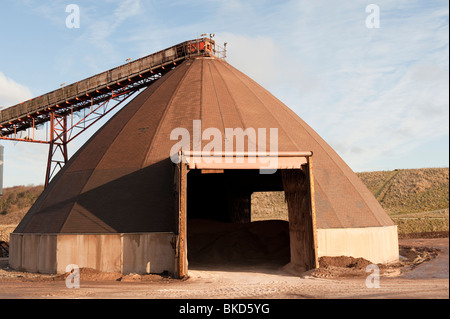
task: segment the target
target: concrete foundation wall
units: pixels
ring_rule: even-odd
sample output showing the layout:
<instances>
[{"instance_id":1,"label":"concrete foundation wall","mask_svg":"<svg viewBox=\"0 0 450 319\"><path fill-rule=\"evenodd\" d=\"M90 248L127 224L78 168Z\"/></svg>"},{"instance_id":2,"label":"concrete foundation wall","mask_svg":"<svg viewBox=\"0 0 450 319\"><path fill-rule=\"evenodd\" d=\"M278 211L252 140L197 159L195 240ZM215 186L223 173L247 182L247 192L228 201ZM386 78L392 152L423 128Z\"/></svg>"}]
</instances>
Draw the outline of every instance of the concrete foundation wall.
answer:
<instances>
[{"instance_id":1,"label":"concrete foundation wall","mask_svg":"<svg viewBox=\"0 0 450 319\"><path fill-rule=\"evenodd\" d=\"M68 264L77 264L80 268L87 267L107 272L120 272L124 274L135 273L139 274L168 272L172 274L175 272L175 244L177 236L172 233L109 234L57 234L18 234L12 233L10 239L10 252L9 263L11 268L24 271L44 273L64 273ZM390 226L386 227L376 227L341 229L317 229L318 256L345 256L362 257L374 263L385 263L398 261L399 256L397 226Z\"/></svg>"},{"instance_id":2,"label":"concrete foundation wall","mask_svg":"<svg viewBox=\"0 0 450 319\"><path fill-rule=\"evenodd\" d=\"M55 273L56 265L56 242L57 236L49 234L29 234L25 235L12 233L10 236L10 249L9 264L11 268L25 271L50 274L51 273Z\"/></svg>"},{"instance_id":3,"label":"concrete foundation wall","mask_svg":"<svg viewBox=\"0 0 450 319\"><path fill-rule=\"evenodd\" d=\"M166 271L173 274L175 270L175 242L176 236L171 233L150 233L148 234L125 234L123 237L123 274L134 273L138 273L142 274L149 273L162 273Z\"/></svg>"},{"instance_id":4,"label":"concrete foundation wall","mask_svg":"<svg viewBox=\"0 0 450 319\"><path fill-rule=\"evenodd\" d=\"M173 273L175 269L175 252L173 246L176 236L172 233L117 234L16 234L12 233L10 239L10 251L9 264L11 268L24 271L42 273L65 273L67 265L76 264L81 268L86 267L106 272L119 272L124 274L135 273L141 274L150 273L161 273L165 271Z\"/></svg>"},{"instance_id":5,"label":"concrete foundation wall","mask_svg":"<svg viewBox=\"0 0 450 319\"><path fill-rule=\"evenodd\" d=\"M334 229L317 229L318 252L318 256L351 256L356 258L361 257L366 259L374 263L386 263L398 261L399 252L397 226L388 226L384 227L350 228L342 229L338 228Z\"/></svg>"},{"instance_id":6,"label":"concrete foundation wall","mask_svg":"<svg viewBox=\"0 0 450 319\"><path fill-rule=\"evenodd\" d=\"M122 259L121 244L121 234L103 235L97 235L58 235L57 244L57 273L65 273L67 265L75 264L82 268L91 268L105 272L121 272L121 263Z\"/></svg>"},{"instance_id":7,"label":"concrete foundation wall","mask_svg":"<svg viewBox=\"0 0 450 319\"><path fill-rule=\"evenodd\" d=\"M9 251L9 266L13 269L17 269L18 271L21 267L22 261L22 247L21 249L22 243L22 235L12 233L10 234Z\"/></svg>"}]
</instances>

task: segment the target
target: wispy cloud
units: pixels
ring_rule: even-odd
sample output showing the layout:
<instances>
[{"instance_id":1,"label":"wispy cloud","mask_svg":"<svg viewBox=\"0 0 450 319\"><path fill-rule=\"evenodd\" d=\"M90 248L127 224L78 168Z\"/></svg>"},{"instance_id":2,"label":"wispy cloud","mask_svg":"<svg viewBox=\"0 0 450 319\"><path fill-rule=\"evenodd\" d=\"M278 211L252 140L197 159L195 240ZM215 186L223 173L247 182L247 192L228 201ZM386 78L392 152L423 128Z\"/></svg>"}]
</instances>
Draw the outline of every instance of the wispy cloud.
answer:
<instances>
[{"instance_id":1,"label":"wispy cloud","mask_svg":"<svg viewBox=\"0 0 450 319\"><path fill-rule=\"evenodd\" d=\"M32 98L32 93L27 87L16 82L12 79L7 77L0 71L0 106L7 107L21 102L28 99Z\"/></svg>"},{"instance_id":2,"label":"wispy cloud","mask_svg":"<svg viewBox=\"0 0 450 319\"><path fill-rule=\"evenodd\" d=\"M298 19L290 20L289 34L281 34L282 28L275 27L276 31L261 37L224 34L230 39L230 61L274 93L311 125L356 171L386 166L393 156L402 157L406 166L411 158L411 153L433 140L448 135L448 111L449 105L448 84L448 9L439 5L424 7L417 3L405 2L380 2L382 25L381 29L369 29L365 27L365 3L345 2L324 3L320 2L287 2L270 15L281 21L284 15L298 15Z\"/></svg>"},{"instance_id":3,"label":"wispy cloud","mask_svg":"<svg viewBox=\"0 0 450 319\"><path fill-rule=\"evenodd\" d=\"M124 29L129 29L124 24L143 14L143 8L141 4L141 0L125 0L121 1L108 1L99 5L96 3L90 3L80 7L81 25L80 29L75 31L75 35L70 45L66 47L64 51L60 56L57 62L66 73L75 68L75 63L86 65L90 73L94 74L102 71L117 64L118 61L123 62L123 55L127 48L121 47L120 40L123 36Z\"/></svg>"},{"instance_id":4,"label":"wispy cloud","mask_svg":"<svg viewBox=\"0 0 450 319\"><path fill-rule=\"evenodd\" d=\"M114 12L115 21L114 22L112 26L113 30L114 29L121 25L124 21L128 19L136 16L142 13L142 9L141 2L140 0L124 0L126 1L122 1Z\"/></svg>"},{"instance_id":5,"label":"wispy cloud","mask_svg":"<svg viewBox=\"0 0 450 319\"><path fill-rule=\"evenodd\" d=\"M43 184L45 177L45 170L48 152L48 147L45 145L38 145L30 143L14 143L8 142L8 145L5 145L4 166L4 171L3 175L4 179L4 187L8 187L16 185Z\"/></svg>"},{"instance_id":6,"label":"wispy cloud","mask_svg":"<svg viewBox=\"0 0 450 319\"><path fill-rule=\"evenodd\" d=\"M383 27L366 38L360 34L369 30L359 30L353 44L338 51L334 61L338 67L334 68L329 67L325 75L329 80L330 87L323 90L335 98L328 107L322 106L322 110L328 110L322 117L321 121L328 126L318 125L324 135L329 136L329 140L354 169L365 170L394 156L404 156L404 166L411 159L411 152L437 138L448 135L448 9L446 20L442 18L445 11L440 8L422 8L419 14L402 15L386 4L380 7L385 10ZM416 156L422 156L418 150ZM346 24L341 31L345 31Z\"/></svg>"}]
</instances>

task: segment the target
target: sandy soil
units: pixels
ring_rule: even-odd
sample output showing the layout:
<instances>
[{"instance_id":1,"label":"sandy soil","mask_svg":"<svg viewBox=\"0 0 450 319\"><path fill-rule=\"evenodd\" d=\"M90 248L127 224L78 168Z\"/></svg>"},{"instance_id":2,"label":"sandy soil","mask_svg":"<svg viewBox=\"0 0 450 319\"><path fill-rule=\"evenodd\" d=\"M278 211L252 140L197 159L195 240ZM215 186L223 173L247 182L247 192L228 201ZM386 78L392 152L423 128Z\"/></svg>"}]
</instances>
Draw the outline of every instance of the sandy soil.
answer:
<instances>
[{"instance_id":1,"label":"sandy soil","mask_svg":"<svg viewBox=\"0 0 450 319\"><path fill-rule=\"evenodd\" d=\"M113 299L117 298L184 299L229 299L233 298L280 299L301 299L318 298L323 299L352 298L434 298L449 298L449 238L439 238L417 239L399 239L401 257L400 263L389 265L379 265L380 271L379 288L366 288L366 278L370 273L365 272L366 261L362 259L340 258L321 259L321 268L305 273L301 277L290 275L274 265L214 267L202 268L198 266L190 268L188 279L181 281L158 275L132 275L124 276L113 273L99 273L90 269L81 269L80 289L67 289L65 283L66 275L50 275L23 273L9 270L5 259L0 260L0 299L25 298L29 299L50 298L80 298Z\"/></svg>"}]
</instances>

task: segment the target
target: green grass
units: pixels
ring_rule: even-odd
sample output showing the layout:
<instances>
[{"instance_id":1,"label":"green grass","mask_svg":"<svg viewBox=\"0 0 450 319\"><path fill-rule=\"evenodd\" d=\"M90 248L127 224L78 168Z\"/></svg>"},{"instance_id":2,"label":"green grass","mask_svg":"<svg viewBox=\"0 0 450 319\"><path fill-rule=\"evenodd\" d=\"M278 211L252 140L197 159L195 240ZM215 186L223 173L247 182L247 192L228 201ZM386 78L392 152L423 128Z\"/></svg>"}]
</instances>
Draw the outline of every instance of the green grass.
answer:
<instances>
[{"instance_id":1,"label":"green grass","mask_svg":"<svg viewBox=\"0 0 450 319\"><path fill-rule=\"evenodd\" d=\"M449 205L449 168L428 168L424 169L399 170L392 172L366 172L357 174L360 178L368 187L386 211L390 214L434 211L442 209L448 209Z\"/></svg>"},{"instance_id":2,"label":"green grass","mask_svg":"<svg viewBox=\"0 0 450 319\"><path fill-rule=\"evenodd\" d=\"M420 169L398 170L391 172L371 172L357 173L360 178L374 195L398 227L399 234L403 234L421 232L430 232L449 231L449 168L428 168L426 169Z\"/></svg>"},{"instance_id":3,"label":"green grass","mask_svg":"<svg viewBox=\"0 0 450 319\"><path fill-rule=\"evenodd\" d=\"M385 171L356 173L377 199L398 227L399 234L422 232L437 232L449 230L449 168L428 168L426 169L418 169ZM287 220L288 216L283 192L265 192L252 194L252 220L275 219Z\"/></svg>"},{"instance_id":4,"label":"green grass","mask_svg":"<svg viewBox=\"0 0 450 319\"><path fill-rule=\"evenodd\" d=\"M0 241L10 242L9 241L11 231L12 233L16 227L16 225L0 225Z\"/></svg>"},{"instance_id":5,"label":"green grass","mask_svg":"<svg viewBox=\"0 0 450 319\"><path fill-rule=\"evenodd\" d=\"M39 196L43 190L43 186L16 186L14 187L6 188L3 190L3 194L0 198L0 225L18 224L23 217Z\"/></svg>"}]
</instances>

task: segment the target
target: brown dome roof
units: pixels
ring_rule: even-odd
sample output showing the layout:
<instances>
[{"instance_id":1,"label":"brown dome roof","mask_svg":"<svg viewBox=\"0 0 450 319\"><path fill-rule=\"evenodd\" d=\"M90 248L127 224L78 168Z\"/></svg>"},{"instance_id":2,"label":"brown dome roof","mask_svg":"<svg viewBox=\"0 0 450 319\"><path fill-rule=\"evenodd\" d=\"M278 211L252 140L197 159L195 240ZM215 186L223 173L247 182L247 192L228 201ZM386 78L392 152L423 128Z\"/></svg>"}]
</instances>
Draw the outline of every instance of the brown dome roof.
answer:
<instances>
[{"instance_id":1,"label":"brown dome roof","mask_svg":"<svg viewBox=\"0 0 450 319\"><path fill-rule=\"evenodd\" d=\"M172 164L169 158L170 149L176 141L170 140L172 130L178 127L187 129L192 133L193 120L202 120L202 128L213 127L222 131L226 128L278 128L278 151L313 151L316 196L317 228L344 228L394 225L391 220L370 192L354 173L328 144L296 114L254 81L222 60L213 58L200 58L184 62L138 95L101 128L70 160L51 182L16 229L15 233L92 233L173 231L175 223L172 177Z\"/></svg>"}]
</instances>

